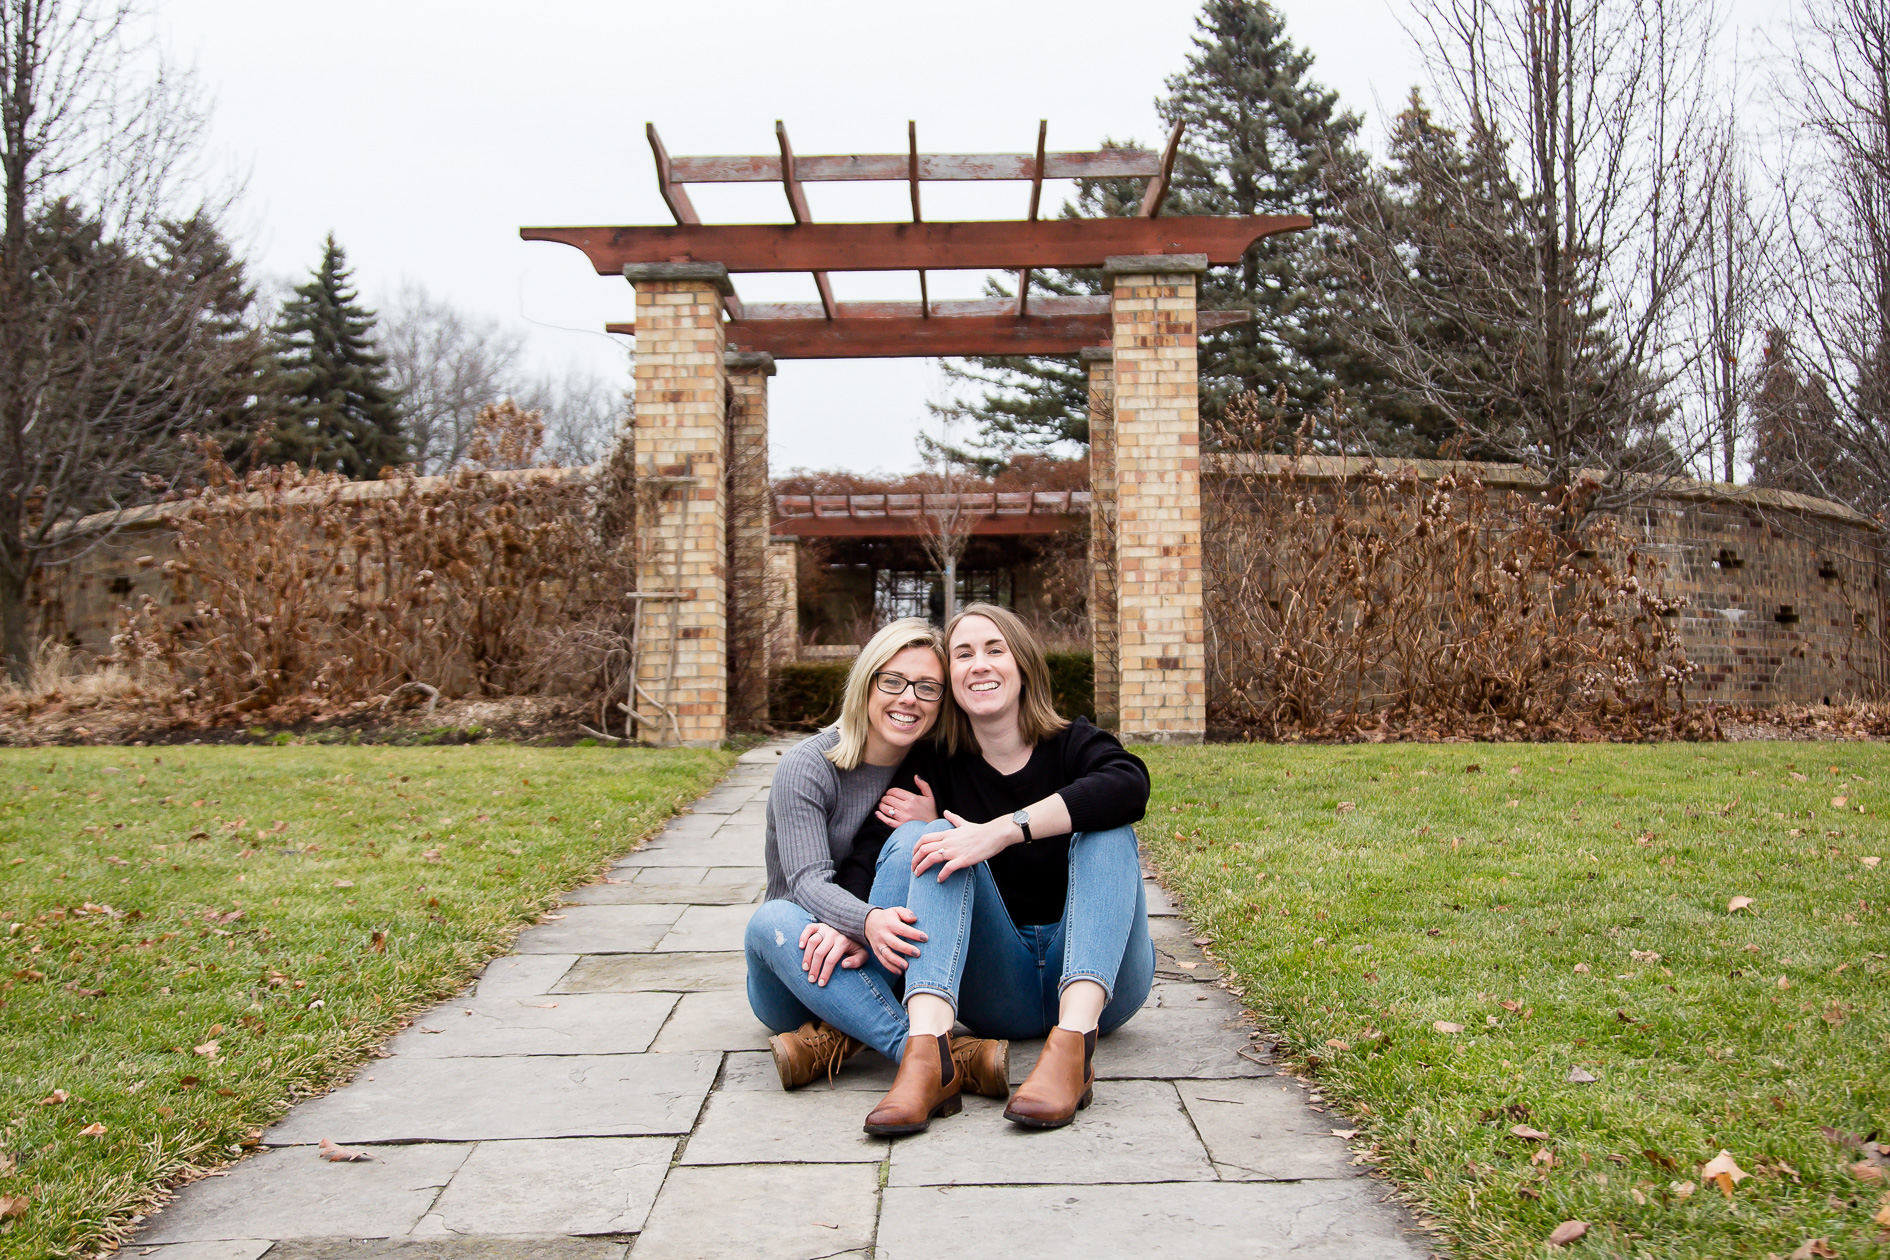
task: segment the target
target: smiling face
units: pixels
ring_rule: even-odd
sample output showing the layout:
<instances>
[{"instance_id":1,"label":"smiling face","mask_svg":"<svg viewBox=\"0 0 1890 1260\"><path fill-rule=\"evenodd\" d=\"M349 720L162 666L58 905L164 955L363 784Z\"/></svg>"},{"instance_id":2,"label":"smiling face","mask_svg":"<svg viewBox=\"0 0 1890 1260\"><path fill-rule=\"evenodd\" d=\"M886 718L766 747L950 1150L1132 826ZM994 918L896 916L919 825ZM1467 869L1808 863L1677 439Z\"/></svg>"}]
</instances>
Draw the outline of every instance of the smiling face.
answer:
<instances>
[{"instance_id":1,"label":"smiling face","mask_svg":"<svg viewBox=\"0 0 1890 1260\"><path fill-rule=\"evenodd\" d=\"M867 710L869 742L901 753L931 730L939 715L942 700L928 702L917 699L913 688L907 687L896 695L880 690L877 678L868 692ZM916 646L904 649L892 658L881 671L882 675L895 675L909 682L928 681L943 684L944 675L936 653L928 647Z\"/></svg>"},{"instance_id":2,"label":"smiling face","mask_svg":"<svg viewBox=\"0 0 1890 1260\"><path fill-rule=\"evenodd\" d=\"M950 661L953 698L966 715L975 720L1017 715L1022 695L1021 676L1016 660L1004 636L996 624L985 616L971 615L960 620L953 633L950 645Z\"/></svg>"}]
</instances>

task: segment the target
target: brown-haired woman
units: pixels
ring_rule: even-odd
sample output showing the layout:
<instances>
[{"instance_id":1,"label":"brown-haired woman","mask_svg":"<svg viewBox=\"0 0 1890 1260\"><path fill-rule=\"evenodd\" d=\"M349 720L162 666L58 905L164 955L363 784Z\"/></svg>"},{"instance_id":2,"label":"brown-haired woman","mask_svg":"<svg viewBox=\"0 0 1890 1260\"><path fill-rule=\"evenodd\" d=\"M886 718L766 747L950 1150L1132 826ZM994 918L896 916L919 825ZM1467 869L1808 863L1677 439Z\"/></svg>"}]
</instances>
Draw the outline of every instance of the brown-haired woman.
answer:
<instances>
[{"instance_id":1,"label":"brown-haired woman","mask_svg":"<svg viewBox=\"0 0 1890 1260\"><path fill-rule=\"evenodd\" d=\"M946 632L951 703L942 715L943 749L915 748L875 816L895 829L880 851L871 901L909 909L926 937L922 945L866 933L877 959L889 971L902 972L910 1031L894 1086L865 1122L868 1133L920 1132L934 1116L955 1112L961 1081L949 1069L954 1016L983 1038L1047 1037L1037 1066L1008 1102L1006 1118L1033 1128L1065 1125L1091 1100L1096 1037L1125 1023L1145 1002L1155 971L1133 824L1144 815L1150 788L1146 766L1112 735L1081 719L1067 723L1052 708L1045 652L1026 624L1003 607L973 603L953 619Z\"/></svg>"}]
</instances>

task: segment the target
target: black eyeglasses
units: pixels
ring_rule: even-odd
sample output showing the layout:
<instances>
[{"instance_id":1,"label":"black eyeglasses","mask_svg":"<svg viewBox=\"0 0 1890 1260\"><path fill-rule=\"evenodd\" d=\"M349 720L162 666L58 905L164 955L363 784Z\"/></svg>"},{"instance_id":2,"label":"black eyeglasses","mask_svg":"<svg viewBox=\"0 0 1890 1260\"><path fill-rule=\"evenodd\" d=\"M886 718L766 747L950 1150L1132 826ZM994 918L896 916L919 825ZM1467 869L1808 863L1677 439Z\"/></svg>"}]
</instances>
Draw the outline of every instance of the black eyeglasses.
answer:
<instances>
[{"instance_id":1,"label":"black eyeglasses","mask_svg":"<svg viewBox=\"0 0 1890 1260\"><path fill-rule=\"evenodd\" d=\"M926 679L910 681L895 673L883 671L873 675L878 691L892 695L900 695L910 687L918 701L935 702L941 699L944 693L944 685L937 681Z\"/></svg>"}]
</instances>

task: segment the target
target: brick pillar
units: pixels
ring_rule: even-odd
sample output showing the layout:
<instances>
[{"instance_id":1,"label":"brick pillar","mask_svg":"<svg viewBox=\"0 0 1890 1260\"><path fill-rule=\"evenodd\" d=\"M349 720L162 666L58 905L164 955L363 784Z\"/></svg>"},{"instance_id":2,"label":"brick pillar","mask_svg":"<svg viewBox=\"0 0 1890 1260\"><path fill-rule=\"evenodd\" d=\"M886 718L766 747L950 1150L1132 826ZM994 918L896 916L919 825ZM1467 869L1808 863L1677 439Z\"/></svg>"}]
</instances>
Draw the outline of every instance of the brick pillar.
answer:
<instances>
[{"instance_id":1,"label":"brick pillar","mask_svg":"<svg viewBox=\"0 0 1890 1260\"><path fill-rule=\"evenodd\" d=\"M795 661L799 659L798 598L798 541L792 537L770 542L768 554L768 601L770 653L771 666Z\"/></svg>"},{"instance_id":2,"label":"brick pillar","mask_svg":"<svg viewBox=\"0 0 1890 1260\"><path fill-rule=\"evenodd\" d=\"M1088 372L1088 416L1091 510L1089 549L1090 578L1088 604L1092 628L1095 717L1098 725L1113 730L1119 726L1119 631L1117 607L1118 584L1116 542L1117 490L1115 415L1113 395L1113 349L1109 347L1084 348L1079 355Z\"/></svg>"},{"instance_id":3,"label":"brick pillar","mask_svg":"<svg viewBox=\"0 0 1890 1260\"><path fill-rule=\"evenodd\" d=\"M1206 731L1205 624L1201 564L1196 282L1207 267L1206 255L1109 257L1103 271L1112 296L1115 433L1116 441L1120 731L1125 740L1174 743L1200 743Z\"/></svg>"},{"instance_id":4,"label":"brick pillar","mask_svg":"<svg viewBox=\"0 0 1890 1260\"><path fill-rule=\"evenodd\" d=\"M757 729L767 722L770 666L770 627L767 584L772 506L768 446L768 378L776 373L772 354L731 352L724 355L729 384L727 471L728 587L728 692L730 724L739 729Z\"/></svg>"},{"instance_id":5,"label":"brick pillar","mask_svg":"<svg viewBox=\"0 0 1890 1260\"><path fill-rule=\"evenodd\" d=\"M637 684L651 699L637 699L640 737L649 742L716 745L727 735L727 684L726 371L721 296L733 292L724 266L707 263L628 264L623 273L636 289L635 449L638 478L638 586L644 597Z\"/></svg>"}]
</instances>

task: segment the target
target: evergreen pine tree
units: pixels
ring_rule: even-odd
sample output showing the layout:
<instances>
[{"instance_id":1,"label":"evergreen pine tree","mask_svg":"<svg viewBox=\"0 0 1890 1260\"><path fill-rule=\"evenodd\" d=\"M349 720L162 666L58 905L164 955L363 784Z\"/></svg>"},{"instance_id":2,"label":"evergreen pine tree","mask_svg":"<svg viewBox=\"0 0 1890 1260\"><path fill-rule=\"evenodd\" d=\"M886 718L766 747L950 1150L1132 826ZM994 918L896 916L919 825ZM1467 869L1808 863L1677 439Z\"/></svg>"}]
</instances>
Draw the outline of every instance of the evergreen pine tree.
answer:
<instances>
[{"instance_id":1,"label":"evergreen pine tree","mask_svg":"<svg viewBox=\"0 0 1890 1260\"><path fill-rule=\"evenodd\" d=\"M295 297L285 303L274 330L274 356L281 392L274 434L261 453L265 463L293 462L304 467L340 472L357 479L370 479L410 458L397 400L388 384L384 357L374 352L374 313L358 305L344 253L331 234L325 242L322 261L311 280L295 289Z\"/></svg>"},{"instance_id":2,"label":"evergreen pine tree","mask_svg":"<svg viewBox=\"0 0 1890 1260\"><path fill-rule=\"evenodd\" d=\"M1202 309L1251 309L1254 319L1201 337L1200 358L1204 411L1211 416L1232 396L1248 390L1271 396L1284 389L1287 407L1302 413L1323 411L1334 391L1344 389L1355 407L1371 407L1379 378L1334 334L1333 310L1343 291L1326 257L1334 230L1324 222L1335 203L1332 188L1362 171L1366 161L1354 144L1360 118L1339 109L1337 94L1309 79L1314 58L1289 40L1283 16L1266 0L1205 0L1186 69L1167 80L1168 96L1156 104L1164 122L1185 124L1183 145L1165 212L1180 215L1310 215L1321 223L1310 231L1275 235L1256 242L1237 266L1212 269L1201 284Z\"/></svg>"},{"instance_id":3,"label":"evergreen pine tree","mask_svg":"<svg viewBox=\"0 0 1890 1260\"><path fill-rule=\"evenodd\" d=\"M161 255L155 264L160 284L173 289L186 289L203 294L192 349L203 361L200 392L189 401L190 414L181 429L216 440L232 463L253 445L259 429L272 422L275 414L270 383L276 376L268 334L255 312L255 289L248 281L246 267L214 221L200 213L193 218L163 223L160 234Z\"/></svg>"},{"instance_id":4,"label":"evergreen pine tree","mask_svg":"<svg viewBox=\"0 0 1890 1260\"><path fill-rule=\"evenodd\" d=\"M1164 213L1212 215L1329 214L1338 188L1364 171L1365 159L1353 144L1359 118L1338 108L1337 95L1308 79L1314 58L1287 39L1283 17L1265 0L1205 0L1186 70L1170 78L1156 110L1167 123L1185 123L1182 146ZM1289 413L1325 412L1337 391L1344 391L1353 423L1392 447L1408 446L1414 414L1388 391L1381 374L1336 334L1335 309L1345 300L1339 270L1330 260L1334 228L1323 225L1309 232L1276 235L1257 242L1238 266L1213 268L1199 290L1201 309L1252 309L1253 321L1204 335L1199 343L1203 417L1212 420L1232 396L1251 390L1272 398L1283 388ZM1041 448L1061 440L1085 441L1086 376L1073 360L1059 358L973 360L979 370L954 372L959 379L985 386L983 397L970 407L987 449ZM1143 180L1087 182L1065 216L1133 215L1139 210ZM1033 272L1033 284L1046 293L1101 293L1099 274ZM1426 454L1433 441L1420 437L1414 441Z\"/></svg>"}]
</instances>

